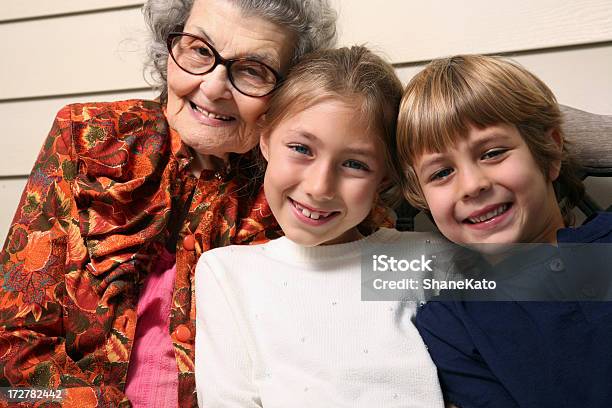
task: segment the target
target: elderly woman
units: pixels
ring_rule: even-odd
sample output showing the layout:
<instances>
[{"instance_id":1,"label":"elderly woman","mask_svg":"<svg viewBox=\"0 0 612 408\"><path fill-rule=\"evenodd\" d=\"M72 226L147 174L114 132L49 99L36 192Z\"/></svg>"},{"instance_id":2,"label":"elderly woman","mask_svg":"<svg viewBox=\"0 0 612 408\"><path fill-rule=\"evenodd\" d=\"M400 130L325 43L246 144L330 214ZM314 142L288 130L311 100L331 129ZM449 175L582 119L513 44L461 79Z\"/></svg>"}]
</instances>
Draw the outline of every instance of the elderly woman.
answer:
<instances>
[{"instance_id":1,"label":"elderly woman","mask_svg":"<svg viewBox=\"0 0 612 408\"><path fill-rule=\"evenodd\" d=\"M137 406L195 406L193 351L194 330L193 269L199 254L211 248L232 244L247 244L276 237L279 230L253 176L252 150L258 141L257 124L267 108L269 98L290 66L306 52L332 45L335 38L335 14L325 0L148 0L143 11L153 35L151 62L159 78L160 102L137 100L108 103L75 104L61 109L31 173L0 258L2 269L0 307L0 379L2 386L20 387L65 388L63 406Z\"/></svg>"}]
</instances>

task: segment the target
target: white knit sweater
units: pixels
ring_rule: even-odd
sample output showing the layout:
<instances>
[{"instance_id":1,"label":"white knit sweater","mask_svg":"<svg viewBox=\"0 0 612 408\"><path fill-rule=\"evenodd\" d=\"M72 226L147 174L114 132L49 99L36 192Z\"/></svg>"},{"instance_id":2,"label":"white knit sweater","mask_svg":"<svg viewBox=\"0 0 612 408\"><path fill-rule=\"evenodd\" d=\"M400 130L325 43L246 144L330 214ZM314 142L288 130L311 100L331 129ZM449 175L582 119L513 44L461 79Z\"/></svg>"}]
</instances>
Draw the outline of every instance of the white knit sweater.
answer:
<instances>
[{"instance_id":1,"label":"white knit sweater","mask_svg":"<svg viewBox=\"0 0 612 408\"><path fill-rule=\"evenodd\" d=\"M402 241L408 246L416 240L422 242L429 234L405 233L384 229L368 237L352 243L308 248L300 246L284 237L263 245L225 247L206 252L197 263L195 291L197 315L195 372L199 406L203 408L213 407L236 408L264 407L268 408L381 407L442 407L443 403L435 368L418 333L411 320L415 314L416 304L381 301L360 301L360 254L365 245Z\"/></svg>"}]
</instances>

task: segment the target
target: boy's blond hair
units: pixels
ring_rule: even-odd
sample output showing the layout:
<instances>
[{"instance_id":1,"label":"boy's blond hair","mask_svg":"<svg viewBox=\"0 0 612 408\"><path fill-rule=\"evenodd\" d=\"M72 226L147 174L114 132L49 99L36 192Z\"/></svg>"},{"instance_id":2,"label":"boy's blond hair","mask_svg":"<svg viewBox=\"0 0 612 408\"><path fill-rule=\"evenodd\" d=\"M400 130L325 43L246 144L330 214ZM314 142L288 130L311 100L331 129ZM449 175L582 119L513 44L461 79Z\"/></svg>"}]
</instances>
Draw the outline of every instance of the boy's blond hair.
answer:
<instances>
[{"instance_id":1,"label":"boy's blond hair","mask_svg":"<svg viewBox=\"0 0 612 408\"><path fill-rule=\"evenodd\" d=\"M422 209L428 208L413 167L416 159L426 152L442 152L455 144L457 140L467 138L470 125L480 128L498 124L514 125L522 136L541 171L548 178L550 163L561 159L560 175L554 184L557 195L565 196L560 206L565 223L569 225L572 221L570 211L579 201L584 193L584 187L575 173L575 164L568 155L565 141L561 150L549 133L556 130L563 140L561 128L562 118L556 98L548 87L537 77L515 62L496 57L477 55L459 55L433 61L410 81L405 90L398 119L398 152L403 174L402 189L407 200L413 205Z\"/></svg>"}]
</instances>

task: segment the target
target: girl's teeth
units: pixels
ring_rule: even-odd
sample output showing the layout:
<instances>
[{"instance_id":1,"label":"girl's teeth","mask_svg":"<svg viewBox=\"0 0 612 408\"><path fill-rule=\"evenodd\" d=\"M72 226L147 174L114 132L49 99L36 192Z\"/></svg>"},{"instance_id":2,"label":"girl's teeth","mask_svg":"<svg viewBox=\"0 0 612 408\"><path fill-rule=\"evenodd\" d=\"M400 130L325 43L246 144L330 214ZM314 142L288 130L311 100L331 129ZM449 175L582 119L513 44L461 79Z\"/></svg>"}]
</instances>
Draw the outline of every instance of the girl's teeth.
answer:
<instances>
[{"instance_id":1,"label":"girl's teeth","mask_svg":"<svg viewBox=\"0 0 612 408\"><path fill-rule=\"evenodd\" d=\"M296 208L305 216L310 218L316 220L327 217L327 216L332 213L321 213L309 210L300 206L299 204L295 203Z\"/></svg>"}]
</instances>

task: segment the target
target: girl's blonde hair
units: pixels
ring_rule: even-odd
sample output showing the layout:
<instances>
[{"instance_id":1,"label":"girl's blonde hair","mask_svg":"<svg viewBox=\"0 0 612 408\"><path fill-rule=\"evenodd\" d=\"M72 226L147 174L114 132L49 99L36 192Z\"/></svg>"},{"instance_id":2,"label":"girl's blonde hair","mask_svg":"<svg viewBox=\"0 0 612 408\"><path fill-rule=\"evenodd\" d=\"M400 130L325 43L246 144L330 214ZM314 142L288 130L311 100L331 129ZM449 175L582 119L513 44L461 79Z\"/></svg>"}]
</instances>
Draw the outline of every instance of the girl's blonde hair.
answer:
<instances>
[{"instance_id":1,"label":"girl's blonde hair","mask_svg":"<svg viewBox=\"0 0 612 408\"><path fill-rule=\"evenodd\" d=\"M397 186L400 178L396 145L396 120L402 93L402 85L390 64L363 46L354 46L349 48L331 49L314 52L307 55L290 70L286 79L274 95L262 126L262 135L269 135L283 120L324 100L334 99L355 107L357 115L367 124L369 130L376 134L383 149L388 182L381 189L381 196L383 203L390 206L394 204L395 194L389 192L390 186Z\"/></svg>"},{"instance_id":2,"label":"girl's blonde hair","mask_svg":"<svg viewBox=\"0 0 612 408\"><path fill-rule=\"evenodd\" d=\"M480 128L498 124L514 125L522 136L541 171L547 178L552 161L561 160L561 172L554 184L558 195L565 196L560 206L566 224L570 224L572 220L570 211L584 195L584 187L575 173L575 163L568 154L565 141L561 150L549 133L556 130L563 139L561 127L562 118L557 101L551 90L538 78L517 63L497 57L477 55L459 55L433 61L409 82L402 98L398 120L398 152L403 174L402 189L407 200L417 208L428 209L413 166L416 159L426 152L442 152L456 144L457 140L467 138L470 125Z\"/></svg>"}]
</instances>

